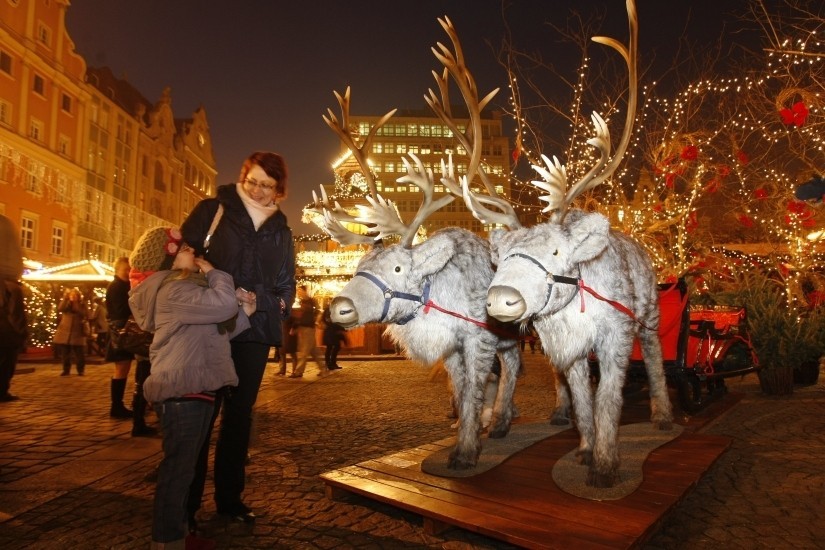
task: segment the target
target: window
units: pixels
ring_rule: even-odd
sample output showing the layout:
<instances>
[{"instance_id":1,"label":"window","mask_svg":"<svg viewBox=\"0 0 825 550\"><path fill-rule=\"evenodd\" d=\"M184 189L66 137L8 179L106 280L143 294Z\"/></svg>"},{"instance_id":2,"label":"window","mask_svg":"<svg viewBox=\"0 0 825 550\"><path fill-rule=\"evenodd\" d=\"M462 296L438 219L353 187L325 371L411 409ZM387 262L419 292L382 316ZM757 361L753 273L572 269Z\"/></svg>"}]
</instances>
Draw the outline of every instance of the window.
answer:
<instances>
[{"instance_id":1,"label":"window","mask_svg":"<svg viewBox=\"0 0 825 550\"><path fill-rule=\"evenodd\" d=\"M5 51L0 50L0 71L4 72L10 76L12 75L12 59L10 55Z\"/></svg>"},{"instance_id":2,"label":"window","mask_svg":"<svg viewBox=\"0 0 825 550\"><path fill-rule=\"evenodd\" d=\"M71 114L72 110L72 99L68 94L63 93L61 97L61 107L64 112Z\"/></svg>"},{"instance_id":3,"label":"window","mask_svg":"<svg viewBox=\"0 0 825 550\"><path fill-rule=\"evenodd\" d=\"M26 191L36 194L41 195L40 182L36 175L30 173L26 175L25 182L25 187Z\"/></svg>"},{"instance_id":4,"label":"window","mask_svg":"<svg viewBox=\"0 0 825 550\"><path fill-rule=\"evenodd\" d=\"M42 22L38 24L37 35L37 40L46 46L50 46L51 30Z\"/></svg>"},{"instance_id":5,"label":"window","mask_svg":"<svg viewBox=\"0 0 825 550\"><path fill-rule=\"evenodd\" d=\"M20 245L23 249L32 250L35 248L36 224L36 218L33 216L28 218L28 214L24 214L21 219Z\"/></svg>"},{"instance_id":6,"label":"window","mask_svg":"<svg viewBox=\"0 0 825 550\"><path fill-rule=\"evenodd\" d=\"M35 74L33 80L33 91L40 95L44 95L45 86L43 77L39 75Z\"/></svg>"},{"instance_id":7,"label":"window","mask_svg":"<svg viewBox=\"0 0 825 550\"><path fill-rule=\"evenodd\" d=\"M0 99L0 124L9 125L11 124L11 104L4 100Z\"/></svg>"},{"instance_id":8,"label":"window","mask_svg":"<svg viewBox=\"0 0 825 550\"><path fill-rule=\"evenodd\" d=\"M42 141L44 134L43 127L43 122L37 119L32 118L30 122L29 135L30 138L36 141Z\"/></svg>"},{"instance_id":9,"label":"window","mask_svg":"<svg viewBox=\"0 0 825 550\"><path fill-rule=\"evenodd\" d=\"M63 156L67 157L71 155L71 141L69 137L63 134L61 134L58 139L58 152Z\"/></svg>"},{"instance_id":10,"label":"window","mask_svg":"<svg viewBox=\"0 0 825 550\"><path fill-rule=\"evenodd\" d=\"M65 235L66 231L64 227L53 226L51 240L51 255L63 256L65 248Z\"/></svg>"}]
</instances>

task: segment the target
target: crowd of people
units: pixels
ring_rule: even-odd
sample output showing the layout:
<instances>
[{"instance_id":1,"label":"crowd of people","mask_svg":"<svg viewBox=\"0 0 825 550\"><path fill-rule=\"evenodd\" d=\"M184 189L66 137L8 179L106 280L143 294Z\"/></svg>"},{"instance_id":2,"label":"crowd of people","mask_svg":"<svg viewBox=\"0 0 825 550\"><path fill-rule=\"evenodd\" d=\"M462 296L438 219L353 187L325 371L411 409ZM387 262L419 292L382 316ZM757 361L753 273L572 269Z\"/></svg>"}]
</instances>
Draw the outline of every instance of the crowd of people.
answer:
<instances>
[{"instance_id":1,"label":"crowd of people","mask_svg":"<svg viewBox=\"0 0 825 550\"><path fill-rule=\"evenodd\" d=\"M243 162L237 182L219 187L215 196L199 202L179 228L155 226L142 234L129 256L116 259L113 279L102 296L84 297L79 288L66 288L57 306L58 320L52 343L62 365L62 376L70 376L73 362L78 376L84 374L88 345L112 364L110 418L132 420L132 436L157 436L157 430L146 423L147 407L158 416L164 456L156 471L156 489L153 505L152 546L160 548L197 544L208 548L210 543L197 535L197 520L205 489L212 432L219 414L221 420L215 441L213 472L216 512L237 522L255 522L255 513L243 500L253 410L272 348L281 359L278 374L286 375L286 364L291 358L291 378L301 378L311 358L323 374L338 368L337 355L345 338L343 330L330 321L328 310L322 311L305 286L296 288L293 236L279 205L287 196L288 173L283 157L273 152L255 152ZM26 344L27 326L22 287L23 258L15 228L9 219L0 215L0 313L0 402L19 399L9 392L18 356ZM118 337L131 322L153 335L147 351L129 351ZM132 361L136 363L131 410L124 402ZM322 358L316 340L316 327L322 327L326 355ZM297 292L298 306L292 311Z\"/></svg>"}]
</instances>

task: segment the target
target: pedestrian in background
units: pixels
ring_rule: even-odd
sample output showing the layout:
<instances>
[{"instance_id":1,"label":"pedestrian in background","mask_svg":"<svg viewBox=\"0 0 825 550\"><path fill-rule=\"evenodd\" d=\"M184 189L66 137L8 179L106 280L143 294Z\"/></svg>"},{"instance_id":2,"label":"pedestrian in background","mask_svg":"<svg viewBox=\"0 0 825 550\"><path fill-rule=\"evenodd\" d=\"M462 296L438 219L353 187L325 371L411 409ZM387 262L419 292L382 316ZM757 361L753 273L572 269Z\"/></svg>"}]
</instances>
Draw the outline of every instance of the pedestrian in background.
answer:
<instances>
[{"instance_id":1,"label":"pedestrian in background","mask_svg":"<svg viewBox=\"0 0 825 550\"><path fill-rule=\"evenodd\" d=\"M332 370L337 370L342 368L337 363L337 358L341 348L346 342L346 332L344 328L339 325L332 322L329 305L324 309L323 316L324 323L323 338L323 343L326 347L325 352L325 361L327 369Z\"/></svg>"},{"instance_id":2,"label":"pedestrian in background","mask_svg":"<svg viewBox=\"0 0 825 550\"><path fill-rule=\"evenodd\" d=\"M216 400L216 416L220 410L222 415L214 456L214 498L218 514L236 521L253 522L256 514L242 500L252 421L252 413L272 346L279 347L282 342L281 320L289 316L295 293L295 263L292 233L278 204L286 197L288 176L286 164L280 155L270 152L256 152L249 156L242 165L237 183L218 187L215 198L205 199L197 204L181 227L184 240L215 267L232 275L240 303L255 304L257 310L250 318L251 327L231 340L232 357L238 378L238 385ZM190 519L193 523L204 492L209 450L209 436L207 436L199 458L199 465L189 498Z\"/></svg>"},{"instance_id":3,"label":"pedestrian in background","mask_svg":"<svg viewBox=\"0 0 825 550\"><path fill-rule=\"evenodd\" d=\"M156 228L147 231L138 242L132 256L141 258L144 271L156 271L132 291L129 301L135 320L143 330L154 333L149 352L152 370L144 385L144 392L160 419L163 437L163 458L159 467L153 507L152 548L202 547L212 542L189 533L187 501L199 454L212 422L216 392L227 386L235 386L238 380L231 357L229 339L249 327L248 314L254 313L254 304L239 304L231 275L215 269L207 260L195 259L193 247L180 242L180 232L171 228ZM158 262L153 266L147 258L155 258Z\"/></svg>"},{"instance_id":4,"label":"pedestrian in background","mask_svg":"<svg viewBox=\"0 0 825 550\"><path fill-rule=\"evenodd\" d=\"M7 217L0 215L0 402L16 401L18 397L10 393L10 386L16 367L18 356L25 343L28 333L21 281L23 272L22 252L19 244L19 236L13 224Z\"/></svg>"},{"instance_id":5,"label":"pedestrian in background","mask_svg":"<svg viewBox=\"0 0 825 550\"><path fill-rule=\"evenodd\" d=\"M53 342L60 351L63 368L61 376L69 376L71 368L71 359L73 355L76 362L77 375L83 376L85 369L85 353L87 333L87 309L80 291L77 287L70 289L66 289L58 306L57 310L60 317L57 328L53 337Z\"/></svg>"},{"instance_id":6,"label":"pedestrian in background","mask_svg":"<svg viewBox=\"0 0 825 550\"><path fill-rule=\"evenodd\" d=\"M294 325L294 320L292 314L283 320L282 325L283 329L282 344L280 350L279 368L278 375L286 376L287 361L291 359L292 368L290 373L295 373L298 361L297 354L297 332Z\"/></svg>"},{"instance_id":7,"label":"pedestrian in background","mask_svg":"<svg viewBox=\"0 0 825 550\"><path fill-rule=\"evenodd\" d=\"M131 268L128 257L120 257L115 261L114 268L115 276L107 288L105 301L109 325L113 329L121 329L132 314L128 303L130 287L129 276ZM134 412L125 407L123 400L129 373L134 355L130 352L114 348L110 337L106 350L105 358L106 362L114 362L114 373L110 383L111 404L110 409L110 417L114 418L129 419L134 419Z\"/></svg>"},{"instance_id":8,"label":"pedestrian in background","mask_svg":"<svg viewBox=\"0 0 825 550\"><path fill-rule=\"evenodd\" d=\"M315 361L319 368L319 374L323 375L329 373L321 358L316 343L316 337L315 332L317 312L317 303L308 293L306 285L300 285L296 291L300 302L299 311L295 323L298 340L298 363L295 371L289 378L299 378L303 376L309 356Z\"/></svg>"}]
</instances>

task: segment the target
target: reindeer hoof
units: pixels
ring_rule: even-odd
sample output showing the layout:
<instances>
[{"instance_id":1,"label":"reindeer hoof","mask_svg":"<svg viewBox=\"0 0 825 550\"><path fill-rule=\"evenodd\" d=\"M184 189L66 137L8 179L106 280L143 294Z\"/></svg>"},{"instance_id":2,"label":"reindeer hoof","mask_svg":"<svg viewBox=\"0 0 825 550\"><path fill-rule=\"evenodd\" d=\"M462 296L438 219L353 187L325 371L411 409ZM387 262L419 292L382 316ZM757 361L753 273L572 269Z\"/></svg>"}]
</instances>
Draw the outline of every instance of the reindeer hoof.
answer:
<instances>
[{"instance_id":1,"label":"reindeer hoof","mask_svg":"<svg viewBox=\"0 0 825 550\"><path fill-rule=\"evenodd\" d=\"M597 488L609 488L614 486L616 482L616 474L607 474L599 473L592 469L589 469L586 480L586 485Z\"/></svg>"},{"instance_id":2,"label":"reindeer hoof","mask_svg":"<svg viewBox=\"0 0 825 550\"><path fill-rule=\"evenodd\" d=\"M488 437L495 439L504 438L508 434L510 429L510 424L503 426L496 426L494 429L490 430Z\"/></svg>"},{"instance_id":3,"label":"reindeer hoof","mask_svg":"<svg viewBox=\"0 0 825 550\"><path fill-rule=\"evenodd\" d=\"M593 456L592 451L582 451L580 450L576 452L576 456L579 464L584 465L591 465L593 460Z\"/></svg>"},{"instance_id":4,"label":"reindeer hoof","mask_svg":"<svg viewBox=\"0 0 825 550\"><path fill-rule=\"evenodd\" d=\"M455 470L465 470L474 467L477 463L477 456L473 459L455 454L451 454L448 463L448 468Z\"/></svg>"},{"instance_id":5,"label":"reindeer hoof","mask_svg":"<svg viewBox=\"0 0 825 550\"><path fill-rule=\"evenodd\" d=\"M659 420L657 421L653 421L654 425L655 425L656 429L663 431L669 431L673 429L673 424L671 420Z\"/></svg>"}]
</instances>

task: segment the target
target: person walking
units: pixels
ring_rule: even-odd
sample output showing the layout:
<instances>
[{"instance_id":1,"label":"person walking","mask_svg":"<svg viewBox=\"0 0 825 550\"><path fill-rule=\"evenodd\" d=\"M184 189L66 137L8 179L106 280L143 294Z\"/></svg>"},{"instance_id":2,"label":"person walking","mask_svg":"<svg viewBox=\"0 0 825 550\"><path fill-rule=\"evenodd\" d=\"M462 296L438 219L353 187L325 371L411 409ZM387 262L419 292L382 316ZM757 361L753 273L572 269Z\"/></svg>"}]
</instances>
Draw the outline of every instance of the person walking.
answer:
<instances>
[{"instance_id":1,"label":"person walking","mask_svg":"<svg viewBox=\"0 0 825 550\"><path fill-rule=\"evenodd\" d=\"M289 316L295 293L295 262L292 232L279 205L287 193L287 168L282 156L271 152L254 152L243 162L237 183L219 187L215 198L205 199L198 203L181 227L184 240L215 267L232 275L240 303L256 304L256 311L250 318L251 327L231 340L231 353L238 379L237 385L216 399L216 415L221 412L221 422L214 455L215 502L218 513L237 521L250 522L255 520L255 513L242 501L253 411L271 347L282 344L282 320ZM205 483L209 450L208 435L199 455L198 467L189 498L190 520L194 521L201 502Z\"/></svg>"},{"instance_id":2,"label":"person walking","mask_svg":"<svg viewBox=\"0 0 825 550\"><path fill-rule=\"evenodd\" d=\"M299 312L295 322L298 340L298 364L290 378L302 378L305 368L310 356L315 361L319 368L319 374L327 374L328 370L320 358L316 342L315 329L317 313L317 305L315 301L309 294L306 286L301 284L296 291L300 302Z\"/></svg>"},{"instance_id":3,"label":"person walking","mask_svg":"<svg viewBox=\"0 0 825 550\"><path fill-rule=\"evenodd\" d=\"M63 368L61 376L69 376L71 369L71 359L73 355L76 362L77 375L83 376L85 369L86 325L87 311L80 289L76 288L66 289L57 309L60 316L57 328L53 337L53 343L60 349Z\"/></svg>"},{"instance_id":4,"label":"person walking","mask_svg":"<svg viewBox=\"0 0 825 550\"><path fill-rule=\"evenodd\" d=\"M328 370L337 370L343 368L338 365L337 360L338 355L343 344L346 343L346 332L344 328L339 325L332 322L329 305L324 309L323 316L324 321L323 340L323 344L326 346L325 351L325 363Z\"/></svg>"},{"instance_id":5,"label":"person walking","mask_svg":"<svg viewBox=\"0 0 825 550\"><path fill-rule=\"evenodd\" d=\"M128 257L120 257L115 261L114 268L115 276L107 288L105 300L108 322L112 329L122 328L131 314L128 302L130 289L129 274L131 268ZM129 373L134 355L130 352L114 348L110 337L106 349L105 358L106 362L114 362L114 373L110 383L111 404L110 409L110 417L124 419L134 419L134 412L125 407L123 400Z\"/></svg>"},{"instance_id":6,"label":"person walking","mask_svg":"<svg viewBox=\"0 0 825 550\"><path fill-rule=\"evenodd\" d=\"M144 392L160 419L163 436L163 458L158 468L157 481L153 503L152 548L214 547L215 543L188 533L188 497L200 450L207 436L213 416L216 393L225 386L234 386L238 382L231 356L229 340L235 334L249 327L248 312L253 313L256 305L244 303L240 308L231 276L216 269L206 260L195 258L193 248L180 240L180 234L173 228L155 228L146 232L138 242L133 256L160 259L156 266L144 261L143 269L156 271L132 291L129 301L135 320L142 329L155 334L148 354L153 369L144 383ZM171 270L164 269L171 259ZM169 235L168 240L157 235Z\"/></svg>"},{"instance_id":7,"label":"person walking","mask_svg":"<svg viewBox=\"0 0 825 550\"><path fill-rule=\"evenodd\" d=\"M14 375L19 354L24 345L28 335L27 323L21 281L23 270L22 252L19 243L18 233L11 221L6 217L0 214L0 402L16 401L18 397L10 393L11 381Z\"/></svg>"},{"instance_id":8,"label":"person walking","mask_svg":"<svg viewBox=\"0 0 825 550\"><path fill-rule=\"evenodd\" d=\"M297 333L295 329L293 316L291 315L283 320L282 325L283 329L282 340L282 344L280 350L279 367L278 375L284 376L286 373L287 362L291 357L292 367L292 374L296 371L298 359L297 356Z\"/></svg>"}]
</instances>

